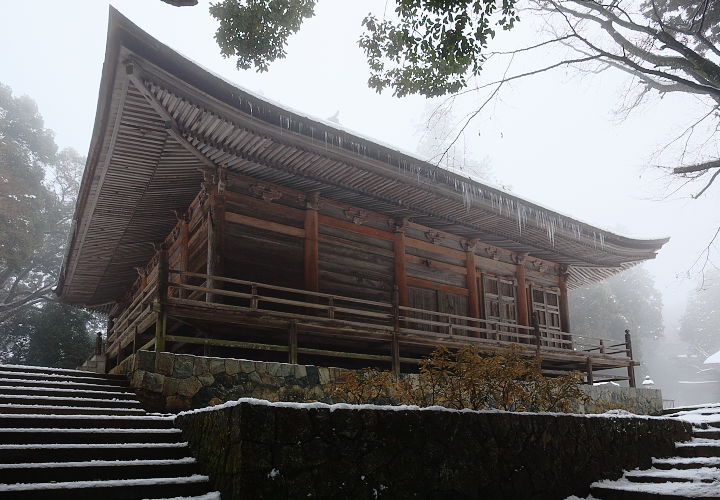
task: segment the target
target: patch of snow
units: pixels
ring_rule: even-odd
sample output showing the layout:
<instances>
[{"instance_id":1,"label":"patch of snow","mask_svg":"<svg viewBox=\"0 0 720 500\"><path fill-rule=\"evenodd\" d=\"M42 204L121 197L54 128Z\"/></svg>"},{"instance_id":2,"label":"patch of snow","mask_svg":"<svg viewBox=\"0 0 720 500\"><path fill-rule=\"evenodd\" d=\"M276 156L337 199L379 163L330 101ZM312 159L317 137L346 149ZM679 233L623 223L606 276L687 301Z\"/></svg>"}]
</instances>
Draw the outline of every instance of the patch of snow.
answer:
<instances>
[{"instance_id":1,"label":"patch of snow","mask_svg":"<svg viewBox=\"0 0 720 500\"><path fill-rule=\"evenodd\" d=\"M26 369L35 368L39 371L57 372L74 373L83 375L87 375L87 372L79 370L58 368L47 367L43 366L29 365L5 364L0 364L0 370L4 368L11 368ZM35 374L38 372L33 372L31 373Z\"/></svg>"},{"instance_id":2,"label":"patch of snow","mask_svg":"<svg viewBox=\"0 0 720 500\"><path fill-rule=\"evenodd\" d=\"M80 411L87 410L104 410L131 411L145 415L145 410L138 408L124 408L118 407L106 408L102 407L80 406L45 405L37 404L38 405L28 404L4 404L0 403L0 410L13 408L17 409L38 410L51 410L55 409L72 410L76 410ZM68 416L79 416L75 414L65 415ZM92 416L102 416L101 414Z\"/></svg>"},{"instance_id":3,"label":"patch of snow","mask_svg":"<svg viewBox=\"0 0 720 500\"><path fill-rule=\"evenodd\" d=\"M653 464L683 465L690 464L697 464L704 467L720 466L720 457L673 457L671 458L653 458Z\"/></svg>"},{"instance_id":4,"label":"patch of snow","mask_svg":"<svg viewBox=\"0 0 720 500\"><path fill-rule=\"evenodd\" d=\"M41 469L46 468L99 467L126 466L143 466L170 465L189 464L196 463L196 459L192 457L187 457L178 459L151 459L147 460L143 459L129 460L98 460L67 462L20 463L4 464L0 464L0 469L33 468Z\"/></svg>"},{"instance_id":5,"label":"patch of snow","mask_svg":"<svg viewBox=\"0 0 720 500\"><path fill-rule=\"evenodd\" d=\"M715 439L701 438L692 438L689 442L684 442L676 443L676 447L694 447L701 446L720 447L720 440Z\"/></svg>"},{"instance_id":6,"label":"patch of snow","mask_svg":"<svg viewBox=\"0 0 720 500\"><path fill-rule=\"evenodd\" d=\"M104 394L114 396L121 394L125 394L134 395L134 393L130 392L121 393L117 392L105 391L99 391L82 389L62 388L57 388L39 387L25 388L18 386L0 386L0 390L6 390L10 389L12 391L22 390L23 389L35 391L50 392L66 392L84 394Z\"/></svg>"},{"instance_id":7,"label":"patch of snow","mask_svg":"<svg viewBox=\"0 0 720 500\"><path fill-rule=\"evenodd\" d=\"M91 384L84 382L79 382L75 380L53 380L45 379L41 380L17 379L0 377L0 383L15 382L21 381L23 385L18 387L39 385L48 384L58 384L71 386L78 385L90 385L97 388L117 389L117 392L131 392L126 387L118 385L98 384Z\"/></svg>"},{"instance_id":8,"label":"patch of snow","mask_svg":"<svg viewBox=\"0 0 720 500\"><path fill-rule=\"evenodd\" d=\"M254 398L242 398L213 406L179 412L175 417L205 412L217 411L243 404L248 404L262 406L269 406L307 410L320 409L332 411L341 410L370 410L393 411L420 411L485 414L490 413L511 413L519 415L537 415L563 417L592 418L628 418L650 420L666 420L671 417L664 416L636 415L623 410L614 410L601 414L581 414L546 412L509 412L491 409L487 410L455 409L438 406L421 407L414 405L387 405L365 404L352 404L342 403L330 404L318 402L307 403L287 402L275 402Z\"/></svg>"},{"instance_id":9,"label":"patch of snow","mask_svg":"<svg viewBox=\"0 0 720 500\"><path fill-rule=\"evenodd\" d=\"M77 414L59 415L27 414L0 414L0 423L2 423L2 419L11 419L15 418L32 419L46 419L69 420L122 420L145 421L168 421L172 420L172 416L131 415L127 416L123 415L81 415Z\"/></svg>"},{"instance_id":10,"label":"patch of snow","mask_svg":"<svg viewBox=\"0 0 720 500\"><path fill-rule=\"evenodd\" d=\"M151 485L188 484L209 481L208 476L195 474L195 475L184 477L154 478L115 480L77 481L69 482L29 483L0 484L0 492L21 491L54 490L63 490L85 488L120 487Z\"/></svg>"},{"instance_id":11,"label":"patch of snow","mask_svg":"<svg viewBox=\"0 0 720 500\"><path fill-rule=\"evenodd\" d=\"M703 363L703 364L708 365L715 365L720 366L720 351L718 351L708 357Z\"/></svg>"},{"instance_id":12,"label":"patch of snow","mask_svg":"<svg viewBox=\"0 0 720 500\"><path fill-rule=\"evenodd\" d=\"M108 382L107 379L96 377L89 377L81 375L56 374L52 373L31 372L11 371L3 371L0 367L0 375L6 376L7 375L29 377L43 377L44 381L55 383L65 381L69 382L81 380L91 383L93 382L97 383ZM13 381L25 380L21 378L12 378ZM123 387L120 385L112 385L115 387ZM82 372L85 374L88 372Z\"/></svg>"},{"instance_id":13,"label":"patch of snow","mask_svg":"<svg viewBox=\"0 0 720 500\"><path fill-rule=\"evenodd\" d=\"M87 433L149 433L147 432L164 434L181 433L182 431L176 428L152 428L144 429L108 428L0 428L0 433Z\"/></svg>"},{"instance_id":14,"label":"patch of snow","mask_svg":"<svg viewBox=\"0 0 720 500\"><path fill-rule=\"evenodd\" d=\"M188 447L188 442L178 442L176 443L93 443L49 444L45 443L41 444L16 444L0 445L0 450L42 449L76 449L80 448L85 449L94 449L99 448L103 449L110 448L181 448Z\"/></svg>"},{"instance_id":15,"label":"patch of snow","mask_svg":"<svg viewBox=\"0 0 720 500\"><path fill-rule=\"evenodd\" d=\"M281 474L279 470L275 468L273 468L268 474L267 476L268 478L273 480Z\"/></svg>"},{"instance_id":16,"label":"patch of snow","mask_svg":"<svg viewBox=\"0 0 720 500\"><path fill-rule=\"evenodd\" d=\"M626 476L641 477L669 478L673 480L678 479L683 479L695 481L707 481L709 480L720 481L720 469L713 467L701 467L694 469L674 469L666 470L653 468L645 470L637 470L626 474Z\"/></svg>"},{"instance_id":17,"label":"patch of snow","mask_svg":"<svg viewBox=\"0 0 720 500\"><path fill-rule=\"evenodd\" d=\"M159 500L221 500L220 492L214 491L215 492L210 492L206 494L198 496L185 497L185 496L181 497L177 497L158 499Z\"/></svg>"},{"instance_id":18,"label":"patch of snow","mask_svg":"<svg viewBox=\"0 0 720 500\"><path fill-rule=\"evenodd\" d=\"M697 482L678 482L656 483L636 483L623 478L615 481L605 480L596 482L591 485L594 487L602 487L617 490L632 492L660 495L673 495L691 498L718 498L718 491L720 491L720 482L707 483Z\"/></svg>"}]
</instances>

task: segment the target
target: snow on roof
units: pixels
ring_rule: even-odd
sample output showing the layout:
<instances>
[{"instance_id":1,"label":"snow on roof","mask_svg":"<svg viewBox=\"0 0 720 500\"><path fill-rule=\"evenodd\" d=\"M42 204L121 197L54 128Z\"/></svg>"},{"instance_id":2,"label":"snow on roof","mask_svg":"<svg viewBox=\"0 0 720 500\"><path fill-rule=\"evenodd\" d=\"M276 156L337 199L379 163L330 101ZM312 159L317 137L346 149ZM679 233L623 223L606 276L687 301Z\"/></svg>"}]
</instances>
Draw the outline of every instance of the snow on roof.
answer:
<instances>
[{"instance_id":1,"label":"snow on roof","mask_svg":"<svg viewBox=\"0 0 720 500\"><path fill-rule=\"evenodd\" d=\"M720 351L718 351L713 354L706 359L703 364L708 365L715 365L720 366Z\"/></svg>"}]
</instances>

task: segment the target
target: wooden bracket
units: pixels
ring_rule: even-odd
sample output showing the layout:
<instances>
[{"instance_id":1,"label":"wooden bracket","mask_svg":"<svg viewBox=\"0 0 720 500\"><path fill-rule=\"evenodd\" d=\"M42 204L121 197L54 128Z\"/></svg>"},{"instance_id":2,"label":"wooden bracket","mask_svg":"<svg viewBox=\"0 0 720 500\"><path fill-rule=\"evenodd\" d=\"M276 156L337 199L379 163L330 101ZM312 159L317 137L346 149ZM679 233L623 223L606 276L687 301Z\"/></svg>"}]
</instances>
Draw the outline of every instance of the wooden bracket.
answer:
<instances>
[{"instance_id":1,"label":"wooden bracket","mask_svg":"<svg viewBox=\"0 0 720 500\"><path fill-rule=\"evenodd\" d=\"M513 252L511 255L512 261L517 265L525 264L524 263L529 255L528 253L520 252Z\"/></svg>"},{"instance_id":2,"label":"wooden bracket","mask_svg":"<svg viewBox=\"0 0 720 500\"><path fill-rule=\"evenodd\" d=\"M355 210L349 210L344 211L344 216L354 224L358 225L362 225L363 223L367 222L368 218L367 212L361 209Z\"/></svg>"},{"instance_id":3,"label":"wooden bracket","mask_svg":"<svg viewBox=\"0 0 720 500\"><path fill-rule=\"evenodd\" d=\"M267 202L271 202L278 199L282 198L282 194L280 191L276 190L269 186L259 183L257 183L250 186L248 190L250 194Z\"/></svg>"},{"instance_id":4,"label":"wooden bracket","mask_svg":"<svg viewBox=\"0 0 720 500\"><path fill-rule=\"evenodd\" d=\"M408 227L409 222L407 218L399 218L401 219L388 220L389 223L394 232L399 233L404 233Z\"/></svg>"},{"instance_id":5,"label":"wooden bracket","mask_svg":"<svg viewBox=\"0 0 720 500\"><path fill-rule=\"evenodd\" d=\"M493 247L492 247L487 246L484 250L487 255L494 260L499 260L498 249Z\"/></svg>"},{"instance_id":6,"label":"wooden bracket","mask_svg":"<svg viewBox=\"0 0 720 500\"><path fill-rule=\"evenodd\" d=\"M428 231L424 233L426 239L432 243L433 244L437 244L443 240L444 238L442 234L436 231Z\"/></svg>"}]
</instances>

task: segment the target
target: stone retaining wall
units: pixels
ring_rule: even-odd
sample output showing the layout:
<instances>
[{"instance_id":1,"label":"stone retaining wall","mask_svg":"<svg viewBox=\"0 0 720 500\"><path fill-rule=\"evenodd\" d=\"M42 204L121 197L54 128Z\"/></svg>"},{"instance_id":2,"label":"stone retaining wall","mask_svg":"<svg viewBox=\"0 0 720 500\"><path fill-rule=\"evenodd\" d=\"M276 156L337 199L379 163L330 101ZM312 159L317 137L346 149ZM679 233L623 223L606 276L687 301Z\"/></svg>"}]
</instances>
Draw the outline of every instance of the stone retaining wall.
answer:
<instances>
[{"instance_id":1,"label":"stone retaining wall","mask_svg":"<svg viewBox=\"0 0 720 500\"><path fill-rule=\"evenodd\" d=\"M155 352L140 351L116 367L112 372L126 374L146 406L155 411L166 411L175 412L249 397L274 401L292 401L299 402L318 401L331 402L326 391L326 384L336 380L344 370L339 368L334 368L222 358L204 357L163 352L160 356L157 371L155 367ZM579 404L575 411L581 413L601 413L611 409L620 408L639 414L660 414L662 410L662 399L659 389L637 389L608 385L583 388L594 400L587 404Z\"/></svg>"},{"instance_id":2,"label":"stone retaining wall","mask_svg":"<svg viewBox=\"0 0 720 500\"><path fill-rule=\"evenodd\" d=\"M619 478L623 470L649 466L651 457L671 456L675 442L691 438L690 424L668 418L461 411L342 405L271 403L251 400L179 415L175 420L200 463L224 499L257 498L306 498L391 499L421 498L444 499L561 499L573 494L585 497L593 480Z\"/></svg>"}]
</instances>

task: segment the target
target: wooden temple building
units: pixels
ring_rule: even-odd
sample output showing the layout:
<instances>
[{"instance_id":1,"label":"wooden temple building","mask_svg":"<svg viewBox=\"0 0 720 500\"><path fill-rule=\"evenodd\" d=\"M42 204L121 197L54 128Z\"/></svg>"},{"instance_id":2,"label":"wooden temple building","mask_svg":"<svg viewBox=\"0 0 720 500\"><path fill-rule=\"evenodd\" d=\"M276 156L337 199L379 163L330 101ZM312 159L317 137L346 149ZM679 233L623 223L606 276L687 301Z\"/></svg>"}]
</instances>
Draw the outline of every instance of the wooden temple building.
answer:
<instances>
[{"instance_id":1,"label":"wooden temple building","mask_svg":"<svg viewBox=\"0 0 720 500\"><path fill-rule=\"evenodd\" d=\"M548 374L579 368L597 381L601 369L628 368L628 377L607 374L605 378L633 379L631 344L572 333L567 290L600 280L654 256L667 240L638 240L612 234L407 155L324 122L287 110L217 77L150 37L118 13L112 10L95 126L71 236L57 292L62 301L99 310L109 315L106 349L110 368L138 349L339 366L370 366L410 370L437 346L459 347L470 343L490 352L515 343L530 354L540 351Z\"/></svg>"}]
</instances>

